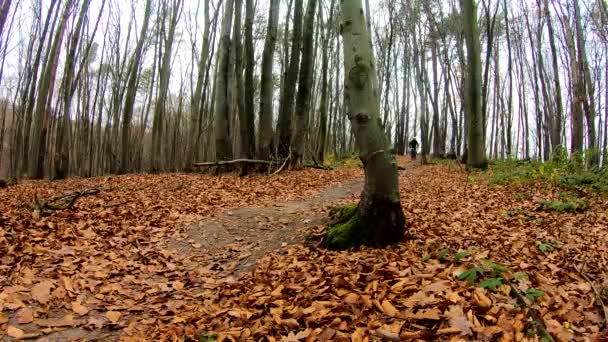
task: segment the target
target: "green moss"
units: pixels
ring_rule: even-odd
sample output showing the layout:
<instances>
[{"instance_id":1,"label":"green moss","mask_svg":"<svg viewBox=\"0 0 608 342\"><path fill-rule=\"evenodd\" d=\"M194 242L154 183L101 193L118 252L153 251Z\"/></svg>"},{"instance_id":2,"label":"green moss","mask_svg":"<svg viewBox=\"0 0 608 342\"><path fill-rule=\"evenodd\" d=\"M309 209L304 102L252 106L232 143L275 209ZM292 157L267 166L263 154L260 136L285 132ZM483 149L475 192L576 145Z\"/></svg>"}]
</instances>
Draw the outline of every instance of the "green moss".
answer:
<instances>
[{"instance_id":1,"label":"green moss","mask_svg":"<svg viewBox=\"0 0 608 342\"><path fill-rule=\"evenodd\" d=\"M334 209L331 214L332 219L327 232L326 246L330 249L339 250L343 250L363 244L369 239L368 232L369 232L359 217L357 204L352 204Z\"/></svg>"}]
</instances>

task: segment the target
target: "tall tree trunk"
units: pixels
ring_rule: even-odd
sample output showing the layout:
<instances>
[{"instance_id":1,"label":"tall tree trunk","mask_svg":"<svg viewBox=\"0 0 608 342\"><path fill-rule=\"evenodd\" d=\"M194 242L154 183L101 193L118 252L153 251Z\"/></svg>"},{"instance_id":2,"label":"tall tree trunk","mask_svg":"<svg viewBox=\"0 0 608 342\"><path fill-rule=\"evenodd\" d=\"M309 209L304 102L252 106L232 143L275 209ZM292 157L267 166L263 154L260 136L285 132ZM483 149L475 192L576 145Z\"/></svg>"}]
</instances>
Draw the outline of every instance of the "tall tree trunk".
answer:
<instances>
[{"instance_id":1,"label":"tall tree trunk","mask_svg":"<svg viewBox=\"0 0 608 342\"><path fill-rule=\"evenodd\" d=\"M314 21L315 11L317 0L308 0L307 8L304 23L302 58L301 58L299 82L296 100L295 114L296 118L296 127L291 144L292 157L290 163L291 169L300 169L303 165L304 152L308 130L310 105L311 99L311 90L313 83L313 53Z\"/></svg>"},{"instance_id":2,"label":"tall tree trunk","mask_svg":"<svg viewBox=\"0 0 608 342\"><path fill-rule=\"evenodd\" d=\"M272 121L273 113L273 92L274 88L273 75L273 66L274 54L277 38L277 28L280 0L271 0L269 12L267 31L262 60L262 65L260 87L260 93L259 126L258 132L259 136L258 149L258 158L265 160L269 159L271 154L273 133Z\"/></svg>"},{"instance_id":3,"label":"tall tree trunk","mask_svg":"<svg viewBox=\"0 0 608 342\"><path fill-rule=\"evenodd\" d=\"M230 108L228 92L229 88L229 81L230 67L229 63L231 51L230 42L231 30L233 14L233 6L234 0L227 0L224 5L225 6L220 35L220 45L218 53L218 57L217 78L215 84L215 113L214 128L216 148L216 160L219 161L232 159L232 146L230 138L231 127L230 126Z\"/></svg>"},{"instance_id":4,"label":"tall tree trunk","mask_svg":"<svg viewBox=\"0 0 608 342\"><path fill-rule=\"evenodd\" d=\"M40 179L44 177L44 164L46 152L47 140L47 136L51 107L50 105L54 88L53 84L55 80L59 55L59 50L63 38L72 4L72 0L68 0L66 3L62 13L59 25L56 29L52 45L49 52L49 56L39 85L34 114L34 126L31 144L29 174L33 179Z\"/></svg>"},{"instance_id":5,"label":"tall tree trunk","mask_svg":"<svg viewBox=\"0 0 608 342\"><path fill-rule=\"evenodd\" d=\"M555 35L549 8L548 0L544 0L544 9L548 30L549 41L551 50L555 95L556 106L555 119L552 129L551 136L552 145L555 148L561 145L561 139L563 122L564 112L562 98L560 77L558 59L558 53L555 40Z\"/></svg>"},{"instance_id":6,"label":"tall tree trunk","mask_svg":"<svg viewBox=\"0 0 608 342\"><path fill-rule=\"evenodd\" d=\"M153 125L152 149L151 154L152 161L151 166L153 172L163 171L164 165L165 158L162 158L161 147L162 145L164 113L166 108L165 102L167 98L170 74L172 51L173 44L175 40L175 34L177 23L182 12L183 6L183 0L172 0L171 10L169 18L169 28L165 42L165 49L162 57L162 61L159 73L159 93L156 102Z\"/></svg>"},{"instance_id":7,"label":"tall tree trunk","mask_svg":"<svg viewBox=\"0 0 608 342\"><path fill-rule=\"evenodd\" d=\"M485 168L487 164L485 153L483 113L481 107L482 96L481 79L481 64L479 34L477 23L477 10L474 0L463 0L463 18L470 18L464 22L464 32L467 50L467 70L465 96L465 109L467 121L468 137L467 166L470 168Z\"/></svg>"},{"instance_id":8,"label":"tall tree trunk","mask_svg":"<svg viewBox=\"0 0 608 342\"><path fill-rule=\"evenodd\" d=\"M327 134L328 98L328 88L331 84L328 84L329 52L328 50L330 37L333 26L333 17L335 4L335 0L331 0L330 13L326 24L327 26L323 37L321 77L322 77L321 84L320 114L319 141L317 152L317 162L323 164L325 156ZM321 14L323 6L319 6ZM320 20L322 20L322 15L320 15Z\"/></svg>"},{"instance_id":9,"label":"tall tree trunk","mask_svg":"<svg viewBox=\"0 0 608 342\"><path fill-rule=\"evenodd\" d=\"M330 228L327 240L329 247L340 249L363 243L375 246L384 246L397 243L403 239L405 228L405 219L400 202L397 167L394 157L390 152L388 140L382 127L379 109L379 101L374 84L375 65L369 40L369 33L365 25L361 0L341 1L342 11L342 32L344 43L345 89L347 111L365 172L365 184L358 207L352 211L350 221Z\"/></svg>"},{"instance_id":10,"label":"tall tree trunk","mask_svg":"<svg viewBox=\"0 0 608 342\"><path fill-rule=\"evenodd\" d=\"M129 171L130 132L136 93L137 93L137 83L144 43L147 36L148 25L151 14L151 6L152 0L147 0L145 5L144 16L140 33L135 50L128 68L127 73L128 80L124 106L123 107L122 129L121 146L121 160L118 173L123 174Z\"/></svg>"},{"instance_id":11,"label":"tall tree trunk","mask_svg":"<svg viewBox=\"0 0 608 342\"><path fill-rule=\"evenodd\" d=\"M596 113L594 84L592 80L589 64L587 57L584 35L580 10L578 1L573 1L574 5L574 15L576 38L576 43L578 55L579 69L581 73L581 81L584 93L582 99L585 117L587 124L587 136L589 153L588 160L588 164L593 167L598 165L599 160L596 148L596 132L595 121Z\"/></svg>"},{"instance_id":12,"label":"tall tree trunk","mask_svg":"<svg viewBox=\"0 0 608 342\"><path fill-rule=\"evenodd\" d=\"M249 133L249 138L247 143L243 143L243 146L246 150L245 156L252 159L255 155L256 150L255 137L255 112L254 101L255 93L254 80L255 58L255 51L253 41L253 26L255 13L254 2L253 0L246 0L245 31L244 43L245 47L245 82L244 86L245 96L245 122L240 125L244 125Z\"/></svg>"},{"instance_id":13,"label":"tall tree trunk","mask_svg":"<svg viewBox=\"0 0 608 342\"><path fill-rule=\"evenodd\" d=\"M234 65L235 88L236 112L238 113L240 145L238 150L239 154L237 154L243 158L248 158L250 141L255 138L251 135L255 132L248 131L247 114L245 108L243 70L243 61L242 28L242 0L235 0L235 12L233 36L232 41L232 45L234 49L234 53L232 56L234 59ZM241 175L244 175L248 172L246 166L242 166L241 171ZM253 96L253 94L246 94L249 95Z\"/></svg>"},{"instance_id":14,"label":"tall tree trunk","mask_svg":"<svg viewBox=\"0 0 608 342\"><path fill-rule=\"evenodd\" d=\"M298 71L300 59L302 36L302 28L303 6L304 0L295 0L294 24L292 38L292 44L290 60L279 107L279 118L277 126L278 136L278 154L280 158L284 158L288 157L291 140L294 105L294 95L298 78Z\"/></svg>"},{"instance_id":15,"label":"tall tree trunk","mask_svg":"<svg viewBox=\"0 0 608 342\"><path fill-rule=\"evenodd\" d=\"M584 101L585 93L582 77L579 67L574 39L574 33L567 20L564 20L567 34L567 42L570 60L571 84L572 94L573 94L571 102L571 150L572 154L579 154L583 152L584 144L584 114L582 108L582 102Z\"/></svg>"},{"instance_id":16,"label":"tall tree trunk","mask_svg":"<svg viewBox=\"0 0 608 342\"><path fill-rule=\"evenodd\" d=\"M191 113L190 134L188 141L188 146L186 162L186 170L190 171L195 158L196 158L201 134L200 128L201 124L200 120L202 110L201 106L202 102L202 93L205 80L205 76L209 51L210 20L209 9L209 1L204 1L204 28L202 45L198 65L197 79L193 95L190 109Z\"/></svg>"}]
</instances>

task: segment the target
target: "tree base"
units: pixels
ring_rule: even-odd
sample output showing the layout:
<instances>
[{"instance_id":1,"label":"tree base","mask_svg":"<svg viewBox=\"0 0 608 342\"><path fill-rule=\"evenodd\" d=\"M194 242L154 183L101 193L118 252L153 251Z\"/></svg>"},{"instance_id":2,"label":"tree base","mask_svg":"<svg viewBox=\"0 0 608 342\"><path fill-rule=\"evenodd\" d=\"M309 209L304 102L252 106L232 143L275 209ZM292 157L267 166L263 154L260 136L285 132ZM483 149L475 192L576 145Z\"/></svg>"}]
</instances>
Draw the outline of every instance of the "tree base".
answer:
<instances>
[{"instance_id":1,"label":"tree base","mask_svg":"<svg viewBox=\"0 0 608 342\"><path fill-rule=\"evenodd\" d=\"M405 231L405 218L401 206L397 203L390 203L375 203L367 209L365 218L361 213L362 209L359 204L352 204L333 209L330 215L331 220L327 232L325 242L327 249L339 250L343 250L363 245L375 247L384 247L401 242L403 239Z\"/></svg>"}]
</instances>

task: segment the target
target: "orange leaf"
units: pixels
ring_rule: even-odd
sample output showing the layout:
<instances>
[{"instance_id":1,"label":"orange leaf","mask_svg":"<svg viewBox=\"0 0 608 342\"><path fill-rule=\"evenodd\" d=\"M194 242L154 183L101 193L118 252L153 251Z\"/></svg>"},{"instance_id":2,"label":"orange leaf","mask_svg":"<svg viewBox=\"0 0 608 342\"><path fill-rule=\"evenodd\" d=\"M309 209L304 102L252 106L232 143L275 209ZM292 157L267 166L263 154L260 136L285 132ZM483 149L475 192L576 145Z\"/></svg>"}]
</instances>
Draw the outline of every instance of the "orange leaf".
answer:
<instances>
[{"instance_id":1,"label":"orange leaf","mask_svg":"<svg viewBox=\"0 0 608 342\"><path fill-rule=\"evenodd\" d=\"M7 335L16 339L22 339L25 335L24 331L20 329L13 326L8 326L7 331Z\"/></svg>"},{"instance_id":2,"label":"orange leaf","mask_svg":"<svg viewBox=\"0 0 608 342\"><path fill-rule=\"evenodd\" d=\"M113 324L116 324L120 319L122 315L120 312L114 311L107 311L105 315Z\"/></svg>"}]
</instances>

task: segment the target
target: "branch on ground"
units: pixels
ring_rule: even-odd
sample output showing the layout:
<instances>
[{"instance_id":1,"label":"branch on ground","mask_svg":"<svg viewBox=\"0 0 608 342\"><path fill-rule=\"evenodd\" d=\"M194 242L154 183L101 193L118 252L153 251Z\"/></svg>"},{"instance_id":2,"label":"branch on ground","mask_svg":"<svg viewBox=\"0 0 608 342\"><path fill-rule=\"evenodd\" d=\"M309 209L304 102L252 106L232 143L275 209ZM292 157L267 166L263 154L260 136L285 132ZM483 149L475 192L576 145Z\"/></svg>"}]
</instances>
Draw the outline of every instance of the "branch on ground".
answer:
<instances>
[{"instance_id":1,"label":"branch on ground","mask_svg":"<svg viewBox=\"0 0 608 342\"><path fill-rule=\"evenodd\" d=\"M32 208L34 212L34 216L48 215L52 211L59 211L73 208L79 198L86 196L95 195L101 191L98 189L88 189L90 190L77 191L67 195L62 195L56 196L48 200L39 199L36 195L32 204Z\"/></svg>"}]
</instances>

